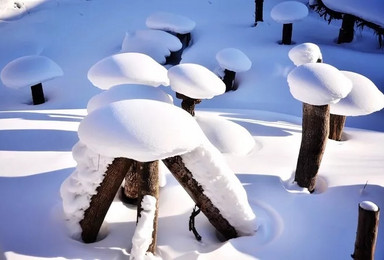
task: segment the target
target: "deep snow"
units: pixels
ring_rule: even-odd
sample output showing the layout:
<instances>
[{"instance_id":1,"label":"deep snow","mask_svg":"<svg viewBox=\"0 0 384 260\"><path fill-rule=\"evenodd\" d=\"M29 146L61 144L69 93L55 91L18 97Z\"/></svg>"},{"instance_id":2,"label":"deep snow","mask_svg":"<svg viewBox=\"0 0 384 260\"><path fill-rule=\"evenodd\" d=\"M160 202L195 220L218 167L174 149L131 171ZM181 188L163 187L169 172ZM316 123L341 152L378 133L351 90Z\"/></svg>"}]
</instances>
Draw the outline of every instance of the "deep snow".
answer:
<instances>
[{"instance_id":1,"label":"deep snow","mask_svg":"<svg viewBox=\"0 0 384 260\"><path fill-rule=\"evenodd\" d=\"M147 28L145 22L150 15L159 11L171 12L191 18L197 24L192 33L192 46L184 50L182 63L198 63L216 73L219 66L215 58L216 53L223 48L238 48L252 60L251 70L237 74L238 90L214 97L197 105L197 116L219 116L239 124L251 133L255 141L254 149L246 155L225 154L228 163L243 185L259 226L257 234L222 242L217 239L214 229L200 213L196 220L196 227L203 239L199 243L188 230L188 220L194 204L187 194L168 172L167 185L161 189L159 222L158 253L163 259L307 259L349 259L353 251L357 222L358 204L363 201L372 201L382 209L384 205L384 146L384 112L380 111L367 116L349 117L342 142L329 141L322 163L316 193L308 194L297 189L290 181L295 168L301 137L301 103L290 95L287 80L288 73L296 67L288 57L289 50L299 43L312 42L320 47L324 62L344 71L352 71L368 77L379 89L384 90L384 80L382 72L384 50L378 48L377 40L371 29L357 30L353 43L339 45L335 43L341 21L335 21L329 24L311 10L308 17L294 24L291 46L279 45L281 26L270 18L271 8L283 0L271 0L264 3L264 21L253 28L254 1L236 0L201 0L195 1L165 0L157 1L95 0L17 1L7 1L0 2L0 28L4 41L0 42L0 69L19 56L40 54L49 57L63 69L64 75L46 83L47 104L31 106L30 89L13 90L0 83L0 159L2 167L0 185L0 259L128 259L136 222L136 210L115 199L106 218L108 225L103 227L101 240L92 244L84 244L71 238L66 228L59 191L62 183L77 167L70 150L78 141L77 130L80 122L87 113L86 108L89 99L103 90L94 87L87 77L88 70L101 59L120 52L125 33ZM380 224L375 259L384 259L384 227ZM159 87L173 95L169 87ZM174 98L175 104L179 105L179 100Z\"/></svg>"}]
</instances>

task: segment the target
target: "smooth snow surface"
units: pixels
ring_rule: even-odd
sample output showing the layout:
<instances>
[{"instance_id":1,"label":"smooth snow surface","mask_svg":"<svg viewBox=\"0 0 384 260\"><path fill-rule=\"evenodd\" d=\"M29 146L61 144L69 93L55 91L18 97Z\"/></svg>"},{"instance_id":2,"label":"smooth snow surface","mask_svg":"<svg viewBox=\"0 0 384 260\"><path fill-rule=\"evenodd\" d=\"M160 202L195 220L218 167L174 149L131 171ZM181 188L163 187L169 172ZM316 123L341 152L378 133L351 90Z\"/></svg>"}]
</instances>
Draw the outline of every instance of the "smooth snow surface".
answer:
<instances>
[{"instance_id":1,"label":"smooth snow surface","mask_svg":"<svg viewBox=\"0 0 384 260\"><path fill-rule=\"evenodd\" d=\"M227 48L220 50L216 55L216 59L221 67L221 68L236 72L240 72L249 70L251 68L252 64L252 63L249 59L241 50L234 48Z\"/></svg>"},{"instance_id":2,"label":"smooth snow surface","mask_svg":"<svg viewBox=\"0 0 384 260\"><path fill-rule=\"evenodd\" d=\"M161 30L168 31L180 34L184 34L189 33L195 28L196 24L194 21L189 18L182 15L165 12L157 12L150 15L146 20L146 24L148 28Z\"/></svg>"},{"instance_id":3,"label":"smooth snow surface","mask_svg":"<svg viewBox=\"0 0 384 260\"><path fill-rule=\"evenodd\" d=\"M289 73L287 78L291 94L297 99L302 102L314 105L324 105L338 102L342 98L346 97L352 88L352 83L344 74L334 67L330 65L322 63L307 63L296 68Z\"/></svg>"},{"instance_id":4,"label":"smooth snow surface","mask_svg":"<svg viewBox=\"0 0 384 260\"><path fill-rule=\"evenodd\" d=\"M322 60L322 55L320 49L317 44L309 43L302 43L292 48L288 53L288 55L292 62L297 66L302 65L308 63L314 63L318 62L319 59Z\"/></svg>"},{"instance_id":5,"label":"smooth snow surface","mask_svg":"<svg viewBox=\"0 0 384 260\"><path fill-rule=\"evenodd\" d=\"M196 115L195 117L199 125L209 140L220 152L224 153L228 153L236 155L245 155L249 153L255 146L255 141L251 134L243 127L235 123L217 116L202 116Z\"/></svg>"},{"instance_id":6,"label":"smooth snow surface","mask_svg":"<svg viewBox=\"0 0 384 260\"><path fill-rule=\"evenodd\" d=\"M384 2L381 0L371 0L367 2L359 0L322 0L323 3L329 8L335 11L349 14L354 15L361 18L365 20L376 24L384 28L384 15L383 17L384 9Z\"/></svg>"},{"instance_id":7,"label":"smooth snow surface","mask_svg":"<svg viewBox=\"0 0 384 260\"><path fill-rule=\"evenodd\" d=\"M180 108L164 102L149 100L126 100L112 103L90 113L80 124L78 132L80 140L93 150L105 156L115 157L124 157L143 162L158 160L177 155L190 151L199 145L204 140L204 135L196 122L190 114Z\"/></svg>"},{"instance_id":8,"label":"smooth snow surface","mask_svg":"<svg viewBox=\"0 0 384 260\"><path fill-rule=\"evenodd\" d=\"M111 88L94 96L88 101L87 108L88 114L95 110L103 106L113 102L130 99L147 99L160 101L168 103L173 105L173 98L168 94L161 89L150 86L145 85L127 84L122 85L118 85Z\"/></svg>"},{"instance_id":9,"label":"smooth snow surface","mask_svg":"<svg viewBox=\"0 0 384 260\"><path fill-rule=\"evenodd\" d=\"M236 230L240 236L251 235L256 231L256 217L248 202L247 195L241 183L227 164L222 154L211 144L207 142L188 153L186 153L181 156L185 164L186 168L190 170L197 182L202 186L205 195L209 197L214 205L219 209L220 213Z\"/></svg>"},{"instance_id":10,"label":"smooth snow surface","mask_svg":"<svg viewBox=\"0 0 384 260\"><path fill-rule=\"evenodd\" d=\"M346 71L342 71L343 74L352 81L353 86L351 91L346 97L342 99L337 103L331 105L331 113L334 114L348 116L357 116L366 115L380 110L384 108L384 95L375 85L371 80L364 76L357 73Z\"/></svg>"},{"instance_id":11,"label":"smooth snow surface","mask_svg":"<svg viewBox=\"0 0 384 260\"><path fill-rule=\"evenodd\" d=\"M32 55L30 56L24 56L16 59L7 64L1 71L1 79L4 85L10 88L18 89L24 87L29 87L39 83L42 83L49 80L63 75L62 69L53 61L47 57L43 56Z\"/></svg>"},{"instance_id":12,"label":"smooth snow surface","mask_svg":"<svg viewBox=\"0 0 384 260\"><path fill-rule=\"evenodd\" d=\"M375 212L379 210L379 207L374 203L370 201L364 201L359 204L361 208L362 208L368 211L375 211Z\"/></svg>"},{"instance_id":13,"label":"smooth snow surface","mask_svg":"<svg viewBox=\"0 0 384 260\"><path fill-rule=\"evenodd\" d=\"M217 95L223 94L225 91L225 85L219 77L202 65L189 63L184 63L171 67L168 71L168 75L170 82L171 87L174 91L195 99L208 99L212 98Z\"/></svg>"},{"instance_id":14,"label":"smooth snow surface","mask_svg":"<svg viewBox=\"0 0 384 260\"><path fill-rule=\"evenodd\" d=\"M124 84L139 84L155 86L156 87L162 85L166 86L169 85L169 81L167 77L167 70L152 58L146 54L138 53L123 53L119 54L116 54L101 60L91 67L88 72L88 78L92 83L94 85L102 89L108 89L113 86Z\"/></svg>"},{"instance_id":15,"label":"smooth snow surface","mask_svg":"<svg viewBox=\"0 0 384 260\"><path fill-rule=\"evenodd\" d=\"M146 54L151 57L159 63L163 65L166 61L166 57L170 56L170 52L178 51L183 47L179 39L175 36L167 32L159 30L151 30L138 30L132 33L126 33L122 45L121 52L137 52L141 53Z\"/></svg>"},{"instance_id":16,"label":"smooth snow surface","mask_svg":"<svg viewBox=\"0 0 384 260\"><path fill-rule=\"evenodd\" d=\"M278 4L273 7L270 14L273 19L277 22L284 24L287 24L296 22L305 18L308 14L308 9L305 4L302 3L297 1L286 1Z\"/></svg>"}]
</instances>

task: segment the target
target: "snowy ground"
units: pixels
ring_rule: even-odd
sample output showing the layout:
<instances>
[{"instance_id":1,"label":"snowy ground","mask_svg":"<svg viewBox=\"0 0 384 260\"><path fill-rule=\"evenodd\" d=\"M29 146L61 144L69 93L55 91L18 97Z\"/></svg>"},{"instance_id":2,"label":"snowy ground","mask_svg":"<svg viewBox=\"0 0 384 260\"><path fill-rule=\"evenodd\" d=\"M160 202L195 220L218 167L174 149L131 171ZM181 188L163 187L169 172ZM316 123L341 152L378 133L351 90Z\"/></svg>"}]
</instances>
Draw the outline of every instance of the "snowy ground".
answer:
<instances>
[{"instance_id":1,"label":"snowy ground","mask_svg":"<svg viewBox=\"0 0 384 260\"><path fill-rule=\"evenodd\" d=\"M218 240L214 230L203 215L198 216L196 226L203 239L199 243L188 229L188 219L194 205L191 199L171 175L167 173L167 185L161 190L159 223L158 254L164 259L349 259L353 251L357 222L358 203L364 200L372 200L382 209L384 205L384 112L380 111L368 116L348 118L343 142L329 141L322 163L316 193L310 195L296 190L289 180L295 169L301 137L301 104L290 95L286 79L287 74L295 67L287 56L291 46L279 46L282 26L271 19L269 13L272 7L282 0L265 0L264 22L252 28L254 1L237 0L185 1L168 0L154 1L93 0L17 1L0 1L0 31L4 40L0 42L0 69L12 60L23 55L42 54L60 64L65 76L48 82L43 86L49 102L32 107L29 89L13 90L0 85L0 197L0 259L128 259L136 221L136 209L123 204L116 198L106 218L108 225L102 233L104 239L92 244L84 244L69 237L64 221L59 189L64 179L72 173L76 165L70 150L78 140L77 127L87 112L85 108L90 97L101 91L93 86L87 78L88 69L100 59L119 52L126 32L145 29L145 18L156 11L167 11L187 16L196 22L192 46L184 51L182 62L198 63L216 72L218 66L214 54L223 48L232 47L241 49L253 62L251 70L238 74L239 90L197 104L197 115L218 115L244 126L254 137L256 144L254 149L246 156L225 155L229 164L246 189L249 201L258 219L259 229L255 236L243 237L224 242ZM353 43L340 45L335 42L341 22L335 21L329 24L310 10L309 17L293 26L293 39L294 43L312 42L320 45L324 61L342 70L349 70L367 76L384 92L384 78L382 73L384 49L378 49L378 41L371 30L357 31ZM384 227L380 224L375 259L384 259Z\"/></svg>"}]
</instances>

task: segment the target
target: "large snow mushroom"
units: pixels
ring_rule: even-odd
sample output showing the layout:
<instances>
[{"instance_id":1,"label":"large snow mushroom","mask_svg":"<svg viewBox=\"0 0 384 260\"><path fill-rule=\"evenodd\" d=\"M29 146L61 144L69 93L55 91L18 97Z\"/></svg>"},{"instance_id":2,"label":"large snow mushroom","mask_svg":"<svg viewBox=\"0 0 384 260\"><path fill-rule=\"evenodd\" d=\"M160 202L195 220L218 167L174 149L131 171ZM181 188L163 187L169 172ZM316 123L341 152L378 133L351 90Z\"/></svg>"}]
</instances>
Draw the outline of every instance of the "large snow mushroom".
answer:
<instances>
[{"instance_id":1,"label":"large snow mushroom","mask_svg":"<svg viewBox=\"0 0 384 260\"><path fill-rule=\"evenodd\" d=\"M255 230L254 222L255 218L254 214L248 203L247 195L239 180L226 164L223 156L207 139L194 118L187 112L173 105L159 101L134 99L115 102L102 107L88 114L80 124L78 132L80 143L74 149L74 157L78 163L75 172L65 180L61 188L64 209L67 219L76 219L72 223L75 233L80 233L84 242L95 242L104 218L127 172L132 166L133 160L139 161L141 165L140 184L140 197L138 207L138 222L153 220L152 229L145 236L145 241L133 239L133 252L142 251L137 249L142 247L144 242L150 241L148 250L153 253L156 246L156 238L157 216L156 209L150 209L148 205L158 207L158 160L162 160L215 228L227 239L239 236L253 234ZM98 184L82 186L86 178L79 178L83 171L89 170L86 164L100 160L104 172L97 173ZM100 155L98 159L81 158L81 154L86 154L86 150ZM145 215L153 215L142 220L140 213L143 208ZM208 168L208 172L202 171L201 164ZM144 112L140 112L143 107L150 108ZM233 201L227 206L228 201Z\"/></svg>"},{"instance_id":2,"label":"large snow mushroom","mask_svg":"<svg viewBox=\"0 0 384 260\"><path fill-rule=\"evenodd\" d=\"M5 66L1 72L1 79L4 85L9 88L18 89L26 87L30 87L31 88L33 103L35 105L45 103L45 98L42 83L55 78L63 75L62 69L53 61L47 57L43 56L35 55L26 56L20 57L10 62Z\"/></svg>"},{"instance_id":3,"label":"large snow mushroom","mask_svg":"<svg viewBox=\"0 0 384 260\"><path fill-rule=\"evenodd\" d=\"M298 100L303 102L302 131L302 138L295 175L295 180L300 187L306 188L311 192L315 191L316 178L325 148L329 133L330 104L339 102L342 98L346 97L352 88L352 83L344 74L334 67L330 65L322 63L308 63L299 66L289 73L287 79L291 94Z\"/></svg>"},{"instance_id":4,"label":"large snow mushroom","mask_svg":"<svg viewBox=\"0 0 384 260\"><path fill-rule=\"evenodd\" d=\"M319 63L323 62L322 54L320 49L318 45L311 43L307 42L309 43L303 43L296 46L290 49L291 50L287 53L291 61L297 66L299 66L308 63Z\"/></svg>"},{"instance_id":5,"label":"large snow mushroom","mask_svg":"<svg viewBox=\"0 0 384 260\"><path fill-rule=\"evenodd\" d=\"M274 6L271 11L271 15L272 19L279 23L283 24L282 39L282 44L286 45L290 45L292 41L291 42L292 37L293 23L301 20L305 18L308 14L308 8L303 3L296 1L284 1Z\"/></svg>"},{"instance_id":6,"label":"large snow mushroom","mask_svg":"<svg viewBox=\"0 0 384 260\"><path fill-rule=\"evenodd\" d=\"M384 108L384 95L369 78L357 73L348 71L342 71L344 75L352 81L353 86L351 91L348 96L342 99L337 104L331 104L330 113L331 113L330 122L330 129L329 138L333 140L340 141L342 140L342 136L343 130L347 116L358 116L367 115L380 110Z\"/></svg>"},{"instance_id":7,"label":"large snow mushroom","mask_svg":"<svg viewBox=\"0 0 384 260\"><path fill-rule=\"evenodd\" d=\"M224 71L224 75L222 79L226 86L226 92L238 89L235 85L235 77L237 72L243 72L247 71L251 68L252 64L250 60L241 50L234 48L226 48L219 51L216 55L216 59L220 66Z\"/></svg>"},{"instance_id":8,"label":"large snow mushroom","mask_svg":"<svg viewBox=\"0 0 384 260\"><path fill-rule=\"evenodd\" d=\"M225 91L225 85L219 77L202 65L190 63L185 63L174 66L168 70L168 75L171 87L176 93L176 97L182 99L181 107L188 112L194 117L194 113L195 104L201 103L201 99L210 99L217 95L223 94Z\"/></svg>"}]
</instances>

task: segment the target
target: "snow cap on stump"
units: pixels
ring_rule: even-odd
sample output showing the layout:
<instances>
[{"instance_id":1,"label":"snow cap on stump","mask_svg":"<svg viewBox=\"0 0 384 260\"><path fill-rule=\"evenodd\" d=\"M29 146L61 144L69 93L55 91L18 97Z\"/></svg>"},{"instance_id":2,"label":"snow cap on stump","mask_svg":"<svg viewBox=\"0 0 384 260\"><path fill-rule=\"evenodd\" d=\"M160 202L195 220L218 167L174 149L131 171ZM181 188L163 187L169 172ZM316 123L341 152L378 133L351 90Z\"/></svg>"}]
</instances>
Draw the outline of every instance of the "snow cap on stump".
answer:
<instances>
[{"instance_id":1,"label":"snow cap on stump","mask_svg":"<svg viewBox=\"0 0 384 260\"><path fill-rule=\"evenodd\" d=\"M7 87L17 89L25 87L30 87L39 83L43 83L44 82L63 75L62 69L53 61L47 57L43 56L35 55L31 55L29 56L24 56L16 59L10 62L5 66L1 72L1 79L3 83Z\"/></svg>"},{"instance_id":2,"label":"snow cap on stump","mask_svg":"<svg viewBox=\"0 0 384 260\"><path fill-rule=\"evenodd\" d=\"M308 9L305 4L302 3L297 1L284 1L274 6L271 11L271 15L272 19L279 23L286 24L294 23L295 22L304 19L308 14Z\"/></svg>"},{"instance_id":3,"label":"snow cap on stump","mask_svg":"<svg viewBox=\"0 0 384 260\"><path fill-rule=\"evenodd\" d=\"M100 93L94 96L88 101L87 108L87 112L90 113L95 110L110 103L124 100L133 99L147 99L160 101L168 103L173 105L173 100L171 96L159 88L152 87L152 86L132 84L121 85L115 86L106 91Z\"/></svg>"},{"instance_id":4,"label":"snow cap on stump","mask_svg":"<svg viewBox=\"0 0 384 260\"><path fill-rule=\"evenodd\" d=\"M289 73L287 79L291 94L300 101L308 104L320 106L338 102L342 98L346 97L352 88L352 83L341 71L330 65L322 63L307 63L297 67Z\"/></svg>"},{"instance_id":5,"label":"snow cap on stump","mask_svg":"<svg viewBox=\"0 0 384 260\"><path fill-rule=\"evenodd\" d=\"M115 158L120 157L130 158L138 161L145 162L157 160L189 152L198 146L203 142L205 137L197 123L191 115L185 111L173 105L162 102L150 100L126 100L112 103L94 111L85 117L79 126L78 133L80 141L86 144L92 150L102 155Z\"/></svg>"},{"instance_id":6,"label":"snow cap on stump","mask_svg":"<svg viewBox=\"0 0 384 260\"><path fill-rule=\"evenodd\" d=\"M252 65L252 63L248 57L240 50L235 48L227 48L220 50L216 55L216 59L219 64L221 68L229 70L235 72L241 72L246 71L250 69Z\"/></svg>"},{"instance_id":7,"label":"snow cap on stump","mask_svg":"<svg viewBox=\"0 0 384 260\"><path fill-rule=\"evenodd\" d=\"M181 34L185 34L189 33L195 28L196 24L194 21L189 18L184 16L166 12L156 12L148 17L146 20L146 25L148 28L162 30Z\"/></svg>"},{"instance_id":8,"label":"snow cap on stump","mask_svg":"<svg viewBox=\"0 0 384 260\"><path fill-rule=\"evenodd\" d=\"M110 56L101 60L91 67L88 73L88 78L92 83L92 84L101 89L108 89L113 86L124 84L137 84L150 85L156 87L161 85L168 86L169 84L169 80L167 76L167 69L161 65L152 58L147 55L140 53L122 53Z\"/></svg>"},{"instance_id":9,"label":"snow cap on stump","mask_svg":"<svg viewBox=\"0 0 384 260\"><path fill-rule=\"evenodd\" d=\"M367 211L371 211L375 212L379 211L379 207L374 203L370 201L363 201L359 203L359 206L363 209Z\"/></svg>"},{"instance_id":10,"label":"snow cap on stump","mask_svg":"<svg viewBox=\"0 0 384 260\"><path fill-rule=\"evenodd\" d=\"M333 114L347 116L358 116L370 114L374 112L378 111L384 108L384 95L375 85L371 80L364 76L360 74L348 71L342 71L343 74L352 81L352 89L350 93L344 98L335 104L331 104L331 108L330 112Z\"/></svg>"},{"instance_id":11,"label":"snow cap on stump","mask_svg":"<svg viewBox=\"0 0 384 260\"><path fill-rule=\"evenodd\" d=\"M174 66L168 70L168 75L170 82L171 88L175 91L191 98L198 99L210 99L217 95L223 94L225 91L225 85L221 79L216 75L205 67L201 65L189 63L185 63Z\"/></svg>"},{"instance_id":12,"label":"snow cap on stump","mask_svg":"<svg viewBox=\"0 0 384 260\"><path fill-rule=\"evenodd\" d=\"M322 59L322 54L318 45L311 43L302 43L292 48L288 53L288 55L292 62L297 66L308 63L315 63Z\"/></svg>"}]
</instances>

